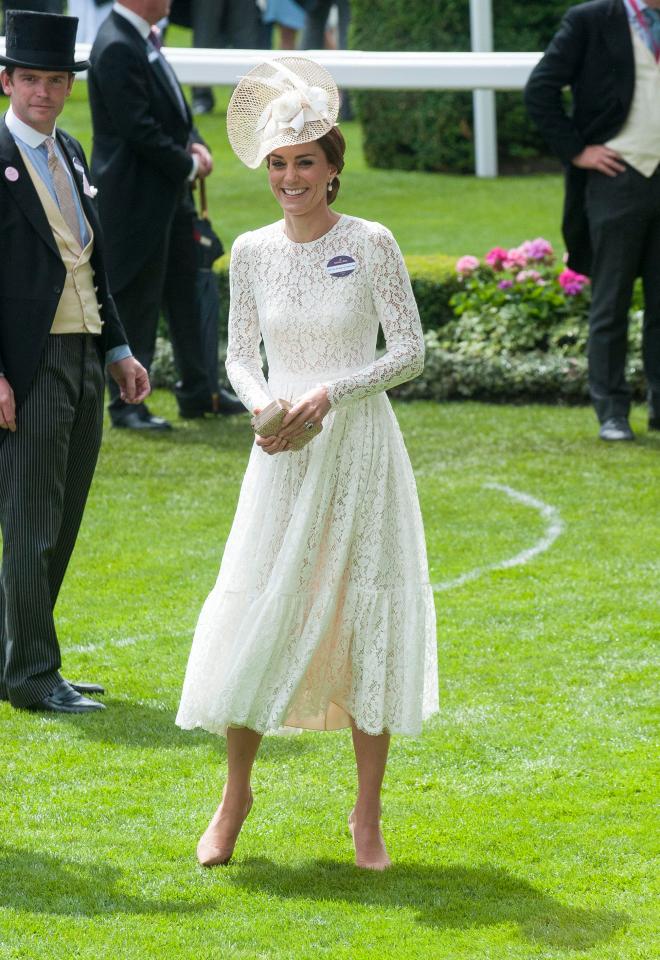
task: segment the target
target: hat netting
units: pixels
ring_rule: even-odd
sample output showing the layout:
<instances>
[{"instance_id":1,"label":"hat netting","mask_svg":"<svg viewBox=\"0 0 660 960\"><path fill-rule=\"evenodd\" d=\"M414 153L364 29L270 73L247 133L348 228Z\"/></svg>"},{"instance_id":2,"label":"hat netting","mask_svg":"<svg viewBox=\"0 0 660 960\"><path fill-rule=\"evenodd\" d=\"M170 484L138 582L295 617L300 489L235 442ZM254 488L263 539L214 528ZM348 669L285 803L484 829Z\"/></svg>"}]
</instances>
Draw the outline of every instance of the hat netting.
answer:
<instances>
[{"instance_id":1,"label":"hat netting","mask_svg":"<svg viewBox=\"0 0 660 960\"><path fill-rule=\"evenodd\" d=\"M230 143L235 153L244 164L253 169L271 152L279 147L311 142L320 138L335 125L339 108L339 95L335 81L325 68L309 59L298 57L284 57L259 64L240 80L232 95L227 112L227 130ZM307 86L321 88L326 91L328 98L328 120L306 120L300 134L289 128L268 139L262 138L263 131L257 131L256 127L266 107L283 93L296 90L294 82L276 67L279 62Z\"/></svg>"}]
</instances>

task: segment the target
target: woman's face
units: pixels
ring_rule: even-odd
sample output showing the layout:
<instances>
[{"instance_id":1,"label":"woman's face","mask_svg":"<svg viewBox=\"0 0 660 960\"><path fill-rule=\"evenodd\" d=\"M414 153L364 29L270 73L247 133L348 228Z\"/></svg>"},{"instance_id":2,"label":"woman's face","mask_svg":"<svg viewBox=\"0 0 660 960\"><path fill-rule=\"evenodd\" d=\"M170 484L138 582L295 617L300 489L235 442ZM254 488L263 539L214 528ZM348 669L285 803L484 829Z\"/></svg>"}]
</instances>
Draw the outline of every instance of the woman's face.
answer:
<instances>
[{"instance_id":1,"label":"woman's face","mask_svg":"<svg viewBox=\"0 0 660 960\"><path fill-rule=\"evenodd\" d=\"M329 164L324 152L316 141L305 144L281 147L269 155L269 182L272 192L285 213L296 215L307 215L320 205L327 206L328 185L337 173L337 169Z\"/></svg>"}]
</instances>

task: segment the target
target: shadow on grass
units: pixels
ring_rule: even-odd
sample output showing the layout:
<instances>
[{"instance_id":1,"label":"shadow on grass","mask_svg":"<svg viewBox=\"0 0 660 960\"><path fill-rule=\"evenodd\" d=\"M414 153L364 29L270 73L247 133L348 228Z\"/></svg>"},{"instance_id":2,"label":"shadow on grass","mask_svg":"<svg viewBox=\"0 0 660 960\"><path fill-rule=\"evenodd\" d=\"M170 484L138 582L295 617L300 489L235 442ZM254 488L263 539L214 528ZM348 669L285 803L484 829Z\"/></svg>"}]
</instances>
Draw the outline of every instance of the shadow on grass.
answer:
<instances>
[{"instance_id":1,"label":"shadow on grass","mask_svg":"<svg viewBox=\"0 0 660 960\"><path fill-rule=\"evenodd\" d=\"M565 905L505 870L487 865L468 867L455 864L440 866L398 864L385 873L358 871L353 866L329 860L318 860L296 867L280 866L262 857L245 860L226 874L235 884L285 900L299 898L305 900L316 895L325 902L336 901L373 907L411 910L418 922L430 927L458 930L515 923L529 941L565 950L586 950L609 939L629 921L626 915L605 910L592 910Z\"/></svg>"},{"instance_id":2,"label":"shadow on grass","mask_svg":"<svg viewBox=\"0 0 660 960\"><path fill-rule=\"evenodd\" d=\"M190 421L172 420L174 428L172 431L121 431L120 441L140 447L146 443L162 448L192 445L202 445L221 450L226 453L230 451L243 456L247 457L254 438L249 419L246 414L233 417L211 417ZM106 424L108 431L110 427Z\"/></svg>"},{"instance_id":3,"label":"shadow on grass","mask_svg":"<svg viewBox=\"0 0 660 960\"><path fill-rule=\"evenodd\" d=\"M217 908L217 904L211 901L193 903L184 901L149 899L129 895L116 888L123 878L122 870L102 863L86 864L53 855L25 849L18 850L0 846L0 889L2 893L2 905L21 911L54 915L84 917L122 913L151 915L156 914L191 914Z\"/></svg>"},{"instance_id":4,"label":"shadow on grass","mask_svg":"<svg viewBox=\"0 0 660 960\"><path fill-rule=\"evenodd\" d=\"M109 743L132 747L176 749L189 749L195 746L205 745L214 750L220 759L226 757L226 741L224 737L209 733L201 729L183 730L175 725L176 712L164 707L131 701L106 699L107 710L82 717L74 715L60 714L53 722L72 724L81 737L94 742ZM314 737L288 736L265 736L259 754L260 763L274 761L304 754L316 749Z\"/></svg>"}]
</instances>

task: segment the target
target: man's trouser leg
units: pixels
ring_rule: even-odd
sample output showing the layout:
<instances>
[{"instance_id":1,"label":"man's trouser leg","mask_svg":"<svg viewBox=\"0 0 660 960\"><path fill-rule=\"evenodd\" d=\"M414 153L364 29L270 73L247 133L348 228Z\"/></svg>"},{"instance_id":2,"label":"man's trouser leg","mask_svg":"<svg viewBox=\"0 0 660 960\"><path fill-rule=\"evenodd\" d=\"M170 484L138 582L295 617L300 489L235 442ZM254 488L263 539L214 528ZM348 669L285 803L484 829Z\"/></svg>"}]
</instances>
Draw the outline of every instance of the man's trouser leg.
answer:
<instances>
[{"instance_id":1,"label":"man's trouser leg","mask_svg":"<svg viewBox=\"0 0 660 960\"><path fill-rule=\"evenodd\" d=\"M625 171L612 178L592 171L589 175L586 199L593 251L592 280L592 299L589 317L589 343L588 350L590 395L600 422L613 417L628 417L631 393L625 378L629 311L635 278L639 274L652 228L652 216L649 207L651 199L651 185L649 180L628 166Z\"/></svg>"},{"instance_id":2,"label":"man's trouser leg","mask_svg":"<svg viewBox=\"0 0 660 960\"><path fill-rule=\"evenodd\" d=\"M208 364L204 355L198 287L198 266L193 234L195 210L190 196L185 196L177 208L170 233L167 265L164 285L163 306L169 329L175 363L179 377L176 393L177 399L183 408L187 405L203 408L209 404L212 391L208 373Z\"/></svg>"},{"instance_id":3,"label":"man's trouser leg","mask_svg":"<svg viewBox=\"0 0 660 960\"><path fill-rule=\"evenodd\" d=\"M81 522L99 450L102 430L103 369L93 337L86 335L50 335L27 397L17 412L17 431L6 436L0 447L0 521L3 537L3 554L0 575L0 671L2 691L15 706L27 706L48 696L59 682L61 661L53 614L53 610Z\"/></svg>"},{"instance_id":4,"label":"man's trouser leg","mask_svg":"<svg viewBox=\"0 0 660 960\"><path fill-rule=\"evenodd\" d=\"M112 291L116 306L125 331L132 353L149 373L153 359L163 290L170 229L169 225L156 249L142 265L138 273L121 289ZM109 412L113 423L118 422L127 411L135 408L121 400L118 385L110 378L108 384L110 397Z\"/></svg>"}]
</instances>

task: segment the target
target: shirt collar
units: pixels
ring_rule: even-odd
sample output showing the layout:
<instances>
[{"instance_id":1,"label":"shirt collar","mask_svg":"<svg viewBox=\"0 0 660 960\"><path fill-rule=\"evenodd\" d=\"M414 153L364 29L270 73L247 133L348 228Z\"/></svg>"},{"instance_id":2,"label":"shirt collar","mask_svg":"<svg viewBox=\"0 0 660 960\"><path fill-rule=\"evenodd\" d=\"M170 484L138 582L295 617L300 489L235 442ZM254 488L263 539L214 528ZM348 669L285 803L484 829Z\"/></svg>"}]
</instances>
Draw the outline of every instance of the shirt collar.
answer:
<instances>
[{"instance_id":1,"label":"shirt collar","mask_svg":"<svg viewBox=\"0 0 660 960\"><path fill-rule=\"evenodd\" d=\"M12 135L18 138L30 148L37 148L50 136L55 137L56 131L55 125L51 134L43 134L33 128L17 117L10 105L5 116L6 125Z\"/></svg>"},{"instance_id":2,"label":"shirt collar","mask_svg":"<svg viewBox=\"0 0 660 960\"><path fill-rule=\"evenodd\" d=\"M113 5L113 11L124 18L137 30L144 40L147 40L151 29L150 23L131 10L127 8L117 1Z\"/></svg>"}]
</instances>

